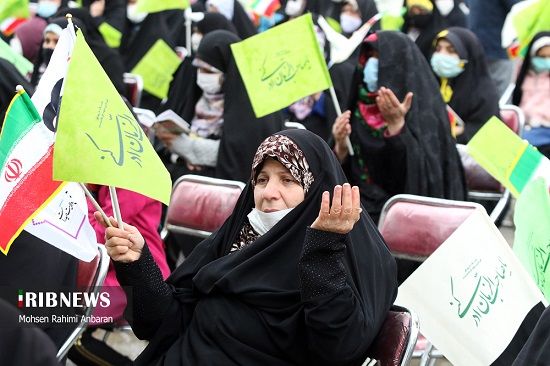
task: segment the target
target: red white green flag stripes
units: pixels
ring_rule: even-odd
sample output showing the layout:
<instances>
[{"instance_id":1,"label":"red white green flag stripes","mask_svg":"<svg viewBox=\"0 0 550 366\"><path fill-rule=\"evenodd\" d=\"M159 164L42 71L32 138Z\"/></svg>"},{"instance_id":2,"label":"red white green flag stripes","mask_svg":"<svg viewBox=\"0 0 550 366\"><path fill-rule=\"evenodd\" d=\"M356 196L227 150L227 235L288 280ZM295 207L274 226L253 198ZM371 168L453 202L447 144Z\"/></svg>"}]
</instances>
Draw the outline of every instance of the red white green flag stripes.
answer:
<instances>
[{"instance_id":1,"label":"red white green flag stripes","mask_svg":"<svg viewBox=\"0 0 550 366\"><path fill-rule=\"evenodd\" d=\"M0 252L7 254L11 244L27 224L49 201L65 183L52 180L53 142L50 137L51 133L44 124L29 97L24 91L19 90L7 110L0 139Z\"/></svg>"}]
</instances>

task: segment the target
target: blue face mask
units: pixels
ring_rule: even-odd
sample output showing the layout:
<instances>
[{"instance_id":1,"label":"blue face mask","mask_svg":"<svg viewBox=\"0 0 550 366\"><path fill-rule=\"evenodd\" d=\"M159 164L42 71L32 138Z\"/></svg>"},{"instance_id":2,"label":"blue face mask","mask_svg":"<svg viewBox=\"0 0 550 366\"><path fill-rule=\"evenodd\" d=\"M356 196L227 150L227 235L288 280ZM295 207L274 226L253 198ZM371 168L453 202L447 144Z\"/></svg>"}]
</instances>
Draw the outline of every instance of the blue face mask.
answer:
<instances>
[{"instance_id":1,"label":"blue face mask","mask_svg":"<svg viewBox=\"0 0 550 366\"><path fill-rule=\"evenodd\" d=\"M550 71L550 58L548 57L533 57L531 61L533 68L536 73L541 73L546 71Z\"/></svg>"},{"instance_id":2,"label":"blue face mask","mask_svg":"<svg viewBox=\"0 0 550 366\"><path fill-rule=\"evenodd\" d=\"M462 65L463 61L458 58L454 56L448 55L437 52L432 55L431 61L430 59L431 66L434 71L439 77L446 78L453 78L457 76L463 72L464 68Z\"/></svg>"},{"instance_id":3,"label":"blue face mask","mask_svg":"<svg viewBox=\"0 0 550 366\"><path fill-rule=\"evenodd\" d=\"M58 5L55 3L51 1L40 1L38 4L37 13L40 17L44 18L48 18L55 14L56 13L58 9Z\"/></svg>"},{"instance_id":4,"label":"blue face mask","mask_svg":"<svg viewBox=\"0 0 550 366\"><path fill-rule=\"evenodd\" d=\"M379 62L378 58L370 57L367 62L364 68L363 73L364 76L363 79L364 82L367 86L368 91L373 92L378 91L378 78Z\"/></svg>"}]
</instances>

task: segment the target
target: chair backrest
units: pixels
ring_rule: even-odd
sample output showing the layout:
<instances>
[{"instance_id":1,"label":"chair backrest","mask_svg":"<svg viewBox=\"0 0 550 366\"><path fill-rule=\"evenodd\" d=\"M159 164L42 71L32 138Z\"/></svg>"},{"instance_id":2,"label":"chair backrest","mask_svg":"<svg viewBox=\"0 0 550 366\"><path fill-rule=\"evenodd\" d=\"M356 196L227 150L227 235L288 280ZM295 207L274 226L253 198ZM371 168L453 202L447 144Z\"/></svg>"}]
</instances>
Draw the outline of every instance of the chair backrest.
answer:
<instances>
[{"instance_id":1,"label":"chair backrest","mask_svg":"<svg viewBox=\"0 0 550 366\"><path fill-rule=\"evenodd\" d=\"M423 261L431 254L465 221L476 208L483 209L478 203L449 200L402 194L393 197L387 201L382 210L378 226L382 235L394 256L419 261Z\"/></svg>"},{"instance_id":2,"label":"chair backrest","mask_svg":"<svg viewBox=\"0 0 550 366\"><path fill-rule=\"evenodd\" d=\"M464 169L467 189L469 192L473 191L488 192L497 194L500 196L504 191L504 187L496 180L483 168L474 160L468 152L466 145L458 144L456 146L459 153L461 160Z\"/></svg>"},{"instance_id":3,"label":"chair backrest","mask_svg":"<svg viewBox=\"0 0 550 366\"><path fill-rule=\"evenodd\" d=\"M220 227L232 212L245 184L241 182L193 175L183 175L174 184L171 198L162 232L163 239L170 232L188 234L199 237L205 238Z\"/></svg>"},{"instance_id":4,"label":"chair backrest","mask_svg":"<svg viewBox=\"0 0 550 366\"><path fill-rule=\"evenodd\" d=\"M523 111L518 107L514 105L510 104L500 105L500 113L502 121L513 131L519 136L522 136L525 122L525 116Z\"/></svg>"},{"instance_id":5,"label":"chair backrest","mask_svg":"<svg viewBox=\"0 0 550 366\"><path fill-rule=\"evenodd\" d=\"M87 292L94 296L98 295L101 286L102 286L108 271L110 259L103 244L97 244L98 250L98 255L90 262L79 261L77 273L77 291L82 292ZM58 351L57 358L60 362L64 358L72 346L84 331L88 324L88 320L94 309L93 303L80 309L80 320L73 331L65 341Z\"/></svg>"},{"instance_id":6,"label":"chair backrest","mask_svg":"<svg viewBox=\"0 0 550 366\"><path fill-rule=\"evenodd\" d=\"M128 73L123 73L123 81L125 85L126 89L126 93L130 102L133 107L139 107L140 105L143 88L143 80L140 75Z\"/></svg>"},{"instance_id":7,"label":"chair backrest","mask_svg":"<svg viewBox=\"0 0 550 366\"><path fill-rule=\"evenodd\" d=\"M414 350L419 331L418 318L415 313L403 307L394 305L388 314L381 328L369 349L368 354L369 358L377 360L379 365L384 366L403 366L408 365Z\"/></svg>"},{"instance_id":8,"label":"chair backrest","mask_svg":"<svg viewBox=\"0 0 550 366\"><path fill-rule=\"evenodd\" d=\"M286 128L284 129L307 129L302 123L289 121L285 121L284 127Z\"/></svg>"}]
</instances>

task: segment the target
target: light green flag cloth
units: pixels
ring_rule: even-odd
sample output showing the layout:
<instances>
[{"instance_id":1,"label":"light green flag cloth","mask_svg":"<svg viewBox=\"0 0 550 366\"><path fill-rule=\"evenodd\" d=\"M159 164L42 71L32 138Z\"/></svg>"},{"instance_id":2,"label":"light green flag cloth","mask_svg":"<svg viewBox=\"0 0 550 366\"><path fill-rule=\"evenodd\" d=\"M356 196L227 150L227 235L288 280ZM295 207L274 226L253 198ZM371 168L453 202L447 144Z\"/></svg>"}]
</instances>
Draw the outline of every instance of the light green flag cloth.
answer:
<instances>
[{"instance_id":1,"label":"light green flag cloth","mask_svg":"<svg viewBox=\"0 0 550 366\"><path fill-rule=\"evenodd\" d=\"M141 128L109 79L79 31L65 80L54 149L54 179L59 180L99 184L123 188L131 190L168 204L171 190L171 180L168 172Z\"/></svg>"},{"instance_id":2,"label":"light green flag cloth","mask_svg":"<svg viewBox=\"0 0 550 366\"><path fill-rule=\"evenodd\" d=\"M524 266L531 275L548 301L550 299L550 201L547 183L544 178L537 178L529 183L524 189L518 199L515 207L514 218L514 222L516 227L514 245L513 250Z\"/></svg>"},{"instance_id":3,"label":"light green flag cloth","mask_svg":"<svg viewBox=\"0 0 550 366\"><path fill-rule=\"evenodd\" d=\"M240 42L230 45L255 113L256 117L261 117L283 108L304 97L326 89L332 86L332 82L315 34L311 14L307 14Z\"/></svg>"},{"instance_id":4,"label":"light green flag cloth","mask_svg":"<svg viewBox=\"0 0 550 366\"><path fill-rule=\"evenodd\" d=\"M524 57L529 44L533 38L538 32L550 30L550 2L547 0L530 0L518 4L519 11L513 15L513 22L521 48L520 53ZM512 10L513 13L516 7L516 5Z\"/></svg>"},{"instance_id":5,"label":"light green flag cloth","mask_svg":"<svg viewBox=\"0 0 550 366\"><path fill-rule=\"evenodd\" d=\"M112 48L118 48L121 42L122 34L119 30L115 28L106 22L102 22L98 28L98 29L108 46Z\"/></svg>"},{"instance_id":6,"label":"light green flag cloth","mask_svg":"<svg viewBox=\"0 0 550 366\"><path fill-rule=\"evenodd\" d=\"M158 39L131 71L131 73L140 75L143 80L145 90L149 93L161 99L167 98L170 84L173 78L173 75L182 61L171 47L163 39Z\"/></svg>"},{"instance_id":7,"label":"light green flag cloth","mask_svg":"<svg viewBox=\"0 0 550 366\"><path fill-rule=\"evenodd\" d=\"M147 13L161 12L162 11L176 9L186 9L189 5L189 0L138 0L137 5L137 11Z\"/></svg>"},{"instance_id":8,"label":"light green flag cloth","mask_svg":"<svg viewBox=\"0 0 550 366\"><path fill-rule=\"evenodd\" d=\"M22 18L27 18L30 16L29 7L29 0L0 0L0 21L11 17Z\"/></svg>"},{"instance_id":9,"label":"light green flag cloth","mask_svg":"<svg viewBox=\"0 0 550 366\"><path fill-rule=\"evenodd\" d=\"M501 121L496 117L492 117L474 136L467 145L468 152L476 161L479 164L497 180L510 190L515 197L519 195L527 183L538 176L543 176L550 177L550 161L543 156L537 149L521 138L511 130Z\"/></svg>"},{"instance_id":10,"label":"light green flag cloth","mask_svg":"<svg viewBox=\"0 0 550 366\"><path fill-rule=\"evenodd\" d=\"M21 75L25 76L33 71L33 64L29 61L23 56L15 52L7 43L0 39L0 58L5 59L14 65Z\"/></svg>"}]
</instances>

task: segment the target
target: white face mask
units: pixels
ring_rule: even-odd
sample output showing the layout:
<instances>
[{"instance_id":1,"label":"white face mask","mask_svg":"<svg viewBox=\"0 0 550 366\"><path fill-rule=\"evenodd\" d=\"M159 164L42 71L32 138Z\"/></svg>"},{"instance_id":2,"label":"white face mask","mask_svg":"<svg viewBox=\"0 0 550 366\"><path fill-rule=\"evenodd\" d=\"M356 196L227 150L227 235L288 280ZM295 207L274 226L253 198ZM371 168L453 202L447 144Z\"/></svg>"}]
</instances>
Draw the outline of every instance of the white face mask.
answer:
<instances>
[{"instance_id":1,"label":"white face mask","mask_svg":"<svg viewBox=\"0 0 550 366\"><path fill-rule=\"evenodd\" d=\"M127 17L132 23L136 24L140 23L146 18L148 14L147 13L139 12L137 10L137 3L132 3L134 4L128 4L127 7Z\"/></svg>"},{"instance_id":2,"label":"white face mask","mask_svg":"<svg viewBox=\"0 0 550 366\"><path fill-rule=\"evenodd\" d=\"M263 235L269 231L273 227L285 216L294 208L267 213L261 211L254 208L247 216L251 225L255 231L261 235Z\"/></svg>"},{"instance_id":3,"label":"white face mask","mask_svg":"<svg viewBox=\"0 0 550 366\"><path fill-rule=\"evenodd\" d=\"M302 2L299 0L289 0L286 5L285 8L285 13L289 16L296 16L300 14L302 10Z\"/></svg>"},{"instance_id":4,"label":"white face mask","mask_svg":"<svg viewBox=\"0 0 550 366\"><path fill-rule=\"evenodd\" d=\"M340 24L344 33L352 33L356 30L362 25L362 21L361 18L344 13L340 15Z\"/></svg>"},{"instance_id":5,"label":"white face mask","mask_svg":"<svg viewBox=\"0 0 550 366\"><path fill-rule=\"evenodd\" d=\"M23 51L21 43L19 39L15 36L10 40L10 45L14 52L18 53L19 55L23 55Z\"/></svg>"},{"instance_id":6,"label":"white face mask","mask_svg":"<svg viewBox=\"0 0 550 366\"><path fill-rule=\"evenodd\" d=\"M435 0L435 4L439 11L442 16L445 17L453 10L455 3L454 5L454 0Z\"/></svg>"},{"instance_id":7,"label":"white face mask","mask_svg":"<svg viewBox=\"0 0 550 366\"><path fill-rule=\"evenodd\" d=\"M206 93L213 94L218 94L221 90L221 73L205 73L198 71L197 78L197 85Z\"/></svg>"},{"instance_id":8,"label":"white face mask","mask_svg":"<svg viewBox=\"0 0 550 366\"><path fill-rule=\"evenodd\" d=\"M193 33L191 37L191 47L193 52L196 53L198 49L200 42L201 41L203 36L201 34L197 33Z\"/></svg>"}]
</instances>

